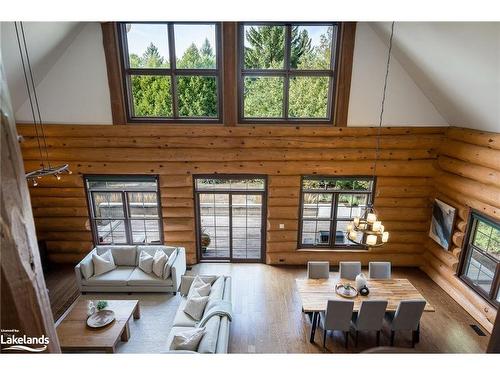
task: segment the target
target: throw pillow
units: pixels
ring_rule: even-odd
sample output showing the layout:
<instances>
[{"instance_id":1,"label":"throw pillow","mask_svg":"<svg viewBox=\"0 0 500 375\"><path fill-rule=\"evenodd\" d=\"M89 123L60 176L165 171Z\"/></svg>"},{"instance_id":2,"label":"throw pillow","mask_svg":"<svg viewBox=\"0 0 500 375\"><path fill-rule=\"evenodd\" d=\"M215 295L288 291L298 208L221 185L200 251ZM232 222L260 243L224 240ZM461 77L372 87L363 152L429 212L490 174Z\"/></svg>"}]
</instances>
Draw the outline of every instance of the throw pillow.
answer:
<instances>
[{"instance_id":1,"label":"throw pillow","mask_svg":"<svg viewBox=\"0 0 500 375\"><path fill-rule=\"evenodd\" d=\"M153 271L155 275L161 278L163 274L163 270L166 263L168 259L165 253L164 252L160 250L156 250L155 254L153 258Z\"/></svg>"},{"instance_id":2,"label":"throw pillow","mask_svg":"<svg viewBox=\"0 0 500 375\"><path fill-rule=\"evenodd\" d=\"M108 272L116 268L112 254L110 250L109 250L100 256L96 254L92 254L92 259L94 266L94 275L97 276Z\"/></svg>"},{"instance_id":3,"label":"throw pillow","mask_svg":"<svg viewBox=\"0 0 500 375\"><path fill-rule=\"evenodd\" d=\"M183 311L197 321L201 320L208 300L208 296L201 296L195 291L188 299L185 306Z\"/></svg>"},{"instance_id":4,"label":"throw pillow","mask_svg":"<svg viewBox=\"0 0 500 375\"><path fill-rule=\"evenodd\" d=\"M205 284L201 286L195 289L195 290L199 295L203 297L205 296L209 296L211 291L211 285L209 284Z\"/></svg>"},{"instance_id":5,"label":"throw pillow","mask_svg":"<svg viewBox=\"0 0 500 375\"><path fill-rule=\"evenodd\" d=\"M139 259L139 268L146 273L151 274L153 271L153 256L152 256L144 251L141 251Z\"/></svg>"},{"instance_id":6,"label":"throw pillow","mask_svg":"<svg viewBox=\"0 0 500 375\"><path fill-rule=\"evenodd\" d=\"M168 279L171 274L171 270L172 266L174 263L178 254L178 253L177 249L174 249L168 258L168 260L165 265L163 273L163 279Z\"/></svg>"},{"instance_id":7,"label":"throw pillow","mask_svg":"<svg viewBox=\"0 0 500 375\"><path fill-rule=\"evenodd\" d=\"M191 284L188 294L188 298L199 288L200 288L206 285L208 283L206 283L201 279L199 275L196 275L194 279ZM208 285L210 285L209 283Z\"/></svg>"},{"instance_id":8,"label":"throw pillow","mask_svg":"<svg viewBox=\"0 0 500 375\"><path fill-rule=\"evenodd\" d=\"M205 327L201 328L197 328L191 329L174 334L173 340L171 346L170 350L185 350L196 351L202 338L205 333Z\"/></svg>"}]
</instances>

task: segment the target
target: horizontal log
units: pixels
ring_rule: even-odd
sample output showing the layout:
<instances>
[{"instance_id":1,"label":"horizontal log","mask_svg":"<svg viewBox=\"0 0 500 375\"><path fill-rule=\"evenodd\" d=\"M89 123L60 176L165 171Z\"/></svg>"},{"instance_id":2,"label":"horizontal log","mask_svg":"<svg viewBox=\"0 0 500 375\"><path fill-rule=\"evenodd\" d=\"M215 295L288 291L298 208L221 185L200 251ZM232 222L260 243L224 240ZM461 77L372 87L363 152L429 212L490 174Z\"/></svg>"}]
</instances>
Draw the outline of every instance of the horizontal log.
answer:
<instances>
[{"instance_id":1,"label":"horizontal log","mask_svg":"<svg viewBox=\"0 0 500 375\"><path fill-rule=\"evenodd\" d=\"M466 195L461 191L454 190L454 189L444 185L436 184L435 188L439 192L464 205L477 210L481 212L490 217L500 220L500 210L496 207L482 202L477 199L471 197Z\"/></svg>"},{"instance_id":2,"label":"horizontal log","mask_svg":"<svg viewBox=\"0 0 500 375\"><path fill-rule=\"evenodd\" d=\"M500 150L500 133L487 132L464 128L450 127L446 132L446 136L451 139L493 149Z\"/></svg>"},{"instance_id":3,"label":"horizontal log","mask_svg":"<svg viewBox=\"0 0 500 375\"><path fill-rule=\"evenodd\" d=\"M456 271L458 265L459 259L454 255L452 251L449 251L444 249L431 239L427 238L425 242L425 246L427 250L431 252L437 260L443 263L452 270Z\"/></svg>"},{"instance_id":4,"label":"horizontal log","mask_svg":"<svg viewBox=\"0 0 500 375\"><path fill-rule=\"evenodd\" d=\"M33 207L87 207L87 198L56 197L50 197L31 197L31 203Z\"/></svg>"},{"instance_id":5,"label":"horizontal log","mask_svg":"<svg viewBox=\"0 0 500 375\"><path fill-rule=\"evenodd\" d=\"M77 253L79 254L71 253L49 253L47 256L50 263L57 264L71 264L75 265L81 261L85 256L85 254L83 253Z\"/></svg>"},{"instance_id":6,"label":"horizontal log","mask_svg":"<svg viewBox=\"0 0 500 375\"><path fill-rule=\"evenodd\" d=\"M264 137L268 136L285 137L292 136L309 137L324 137L328 136L337 137L341 136L356 137L362 137L382 135L427 135L434 134L443 135L446 130L445 127L348 127L300 126L281 126L243 125L236 127L210 126L201 124L196 126L174 125L165 126L160 124L123 125L119 127L107 125L76 125L44 124L44 129L46 137L84 137L111 137L115 138L122 137L128 138L145 137L187 137L191 138L220 136L227 137ZM37 135L32 124L17 124L18 133L26 137Z\"/></svg>"},{"instance_id":7,"label":"horizontal log","mask_svg":"<svg viewBox=\"0 0 500 375\"><path fill-rule=\"evenodd\" d=\"M308 261L328 261L332 264L337 264L341 261L361 261L365 267L371 261L390 261L393 266L420 266L423 262L421 254L403 253L395 253L389 254L366 252L356 252L334 251L324 252L312 251L296 252L275 252L266 254L266 263L276 265L282 264L291 265L306 265Z\"/></svg>"},{"instance_id":8,"label":"horizontal log","mask_svg":"<svg viewBox=\"0 0 500 375\"><path fill-rule=\"evenodd\" d=\"M267 220L267 230L270 231L275 231L288 230L297 231L299 225L298 220L288 219L271 219ZM284 229L280 229L280 224L284 225Z\"/></svg>"},{"instance_id":9,"label":"horizontal log","mask_svg":"<svg viewBox=\"0 0 500 375\"><path fill-rule=\"evenodd\" d=\"M298 210L299 201L298 197L291 198L275 197L270 197L272 196L268 197L268 210L272 207L280 206L291 207L296 207Z\"/></svg>"},{"instance_id":10,"label":"horizontal log","mask_svg":"<svg viewBox=\"0 0 500 375\"><path fill-rule=\"evenodd\" d=\"M495 207L500 207L500 189L492 186L483 184L470 179L443 172L436 177L435 184L438 185L443 185L449 188L457 191L468 197L476 199L481 202L491 205Z\"/></svg>"},{"instance_id":11,"label":"horizontal log","mask_svg":"<svg viewBox=\"0 0 500 375\"><path fill-rule=\"evenodd\" d=\"M457 141L448 140L442 144L440 148L440 154L464 161L476 164L477 165L497 170L500 170L500 151Z\"/></svg>"},{"instance_id":12,"label":"horizontal log","mask_svg":"<svg viewBox=\"0 0 500 375\"><path fill-rule=\"evenodd\" d=\"M394 198L401 197L428 197L432 188L429 184L429 186L376 186L375 198L382 197Z\"/></svg>"},{"instance_id":13,"label":"horizontal log","mask_svg":"<svg viewBox=\"0 0 500 375\"><path fill-rule=\"evenodd\" d=\"M288 230L284 229L286 230L272 231L268 231L267 236L267 241L268 243L275 242L290 242L297 241L297 238L298 234L296 230Z\"/></svg>"},{"instance_id":14,"label":"horizontal log","mask_svg":"<svg viewBox=\"0 0 500 375\"><path fill-rule=\"evenodd\" d=\"M82 217L36 217L35 220L35 226L38 231L85 231L90 230L90 222L88 218Z\"/></svg>"},{"instance_id":15,"label":"horizontal log","mask_svg":"<svg viewBox=\"0 0 500 375\"><path fill-rule=\"evenodd\" d=\"M183 243L190 242L194 243L196 240L193 230L189 230L185 231L172 231L164 232L164 241L167 243L176 243L181 242Z\"/></svg>"},{"instance_id":16,"label":"horizontal log","mask_svg":"<svg viewBox=\"0 0 500 375\"><path fill-rule=\"evenodd\" d=\"M76 188L53 188L45 187L37 187L30 188L30 195L33 197L75 197L86 198L84 187Z\"/></svg>"},{"instance_id":17,"label":"horizontal log","mask_svg":"<svg viewBox=\"0 0 500 375\"><path fill-rule=\"evenodd\" d=\"M376 184L378 187L397 186L395 187L408 186L413 186L411 187L420 186L427 186L432 185L432 179L427 177L384 177L386 176L377 178Z\"/></svg>"},{"instance_id":18,"label":"horizontal log","mask_svg":"<svg viewBox=\"0 0 500 375\"><path fill-rule=\"evenodd\" d=\"M447 172L472 179L482 183L500 187L500 171L470 163L444 156L440 156L438 159L438 164L441 169Z\"/></svg>"},{"instance_id":19,"label":"horizontal log","mask_svg":"<svg viewBox=\"0 0 500 375\"><path fill-rule=\"evenodd\" d=\"M268 186L271 187L300 187L301 176L296 175L298 176L269 176L268 179Z\"/></svg>"},{"instance_id":20,"label":"horizontal log","mask_svg":"<svg viewBox=\"0 0 500 375\"><path fill-rule=\"evenodd\" d=\"M76 253L74 254L88 253L94 248L92 241L46 241L47 251L50 253Z\"/></svg>"},{"instance_id":21,"label":"horizontal log","mask_svg":"<svg viewBox=\"0 0 500 375\"><path fill-rule=\"evenodd\" d=\"M371 175L373 171L373 163L369 161L340 161L333 163L329 161L275 162L267 162L194 162L190 163L170 162L159 163L155 162L104 162L70 163L70 168L79 173L90 174L104 174L108 173L117 174L192 174L240 173L243 169L249 173L262 174L275 174L286 175L307 174L356 175ZM389 176L426 177L433 176L435 172L432 160L391 161L379 160L377 167L377 176ZM25 169L31 169L38 168L38 162L30 161L25 161ZM53 161L56 163L61 161Z\"/></svg>"},{"instance_id":22,"label":"horizontal log","mask_svg":"<svg viewBox=\"0 0 500 375\"><path fill-rule=\"evenodd\" d=\"M300 188L298 187L271 187L268 189L268 193L269 197L273 197L274 198L278 197L287 198L298 198L300 194Z\"/></svg>"},{"instance_id":23,"label":"horizontal log","mask_svg":"<svg viewBox=\"0 0 500 375\"><path fill-rule=\"evenodd\" d=\"M181 207L190 208L194 207L194 201L193 197L189 198L163 197L161 199L161 203L162 207L166 208L173 207Z\"/></svg>"},{"instance_id":24,"label":"horizontal log","mask_svg":"<svg viewBox=\"0 0 500 375\"><path fill-rule=\"evenodd\" d=\"M65 231L63 232L45 231L37 233L37 239L43 241L51 240L56 241L85 241L87 242L92 241L92 234L90 230L86 231Z\"/></svg>"},{"instance_id":25,"label":"horizontal log","mask_svg":"<svg viewBox=\"0 0 500 375\"><path fill-rule=\"evenodd\" d=\"M159 178L159 184L160 188L170 188L187 187L191 187L191 189L193 185L192 176L188 175L166 175Z\"/></svg>"},{"instance_id":26,"label":"horizontal log","mask_svg":"<svg viewBox=\"0 0 500 375\"><path fill-rule=\"evenodd\" d=\"M89 217L88 209L85 207L33 207L33 213L34 217Z\"/></svg>"},{"instance_id":27,"label":"horizontal log","mask_svg":"<svg viewBox=\"0 0 500 375\"><path fill-rule=\"evenodd\" d=\"M162 214L163 218L174 218L176 217L181 218L190 218L194 217L195 213L193 208L191 207L166 207L162 208Z\"/></svg>"},{"instance_id":28,"label":"horizontal log","mask_svg":"<svg viewBox=\"0 0 500 375\"><path fill-rule=\"evenodd\" d=\"M268 219L298 219L299 215L299 212L297 207L287 207L283 206L279 207L280 206L276 206L268 209Z\"/></svg>"},{"instance_id":29,"label":"horizontal log","mask_svg":"<svg viewBox=\"0 0 500 375\"><path fill-rule=\"evenodd\" d=\"M194 218L186 218L170 217L163 219L163 231L166 233L171 232L186 231L190 231L192 236L194 237Z\"/></svg>"},{"instance_id":30,"label":"horizontal log","mask_svg":"<svg viewBox=\"0 0 500 375\"><path fill-rule=\"evenodd\" d=\"M377 209L378 216L380 220L385 221L423 221L430 220L431 212L430 208L392 208L382 207Z\"/></svg>"},{"instance_id":31,"label":"horizontal log","mask_svg":"<svg viewBox=\"0 0 500 375\"><path fill-rule=\"evenodd\" d=\"M427 197L417 198L409 198L405 197L393 198L389 198L377 197L374 201L374 206L376 209L384 207L392 208L399 207L415 208L430 207L431 205Z\"/></svg>"},{"instance_id":32,"label":"horizontal log","mask_svg":"<svg viewBox=\"0 0 500 375\"><path fill-rule=\"evenodd\" d=\"M162 198L193 198L193 189L190 187L163 187L165 188L161 188L160 193Z\"/></svg>"}]
</instances>

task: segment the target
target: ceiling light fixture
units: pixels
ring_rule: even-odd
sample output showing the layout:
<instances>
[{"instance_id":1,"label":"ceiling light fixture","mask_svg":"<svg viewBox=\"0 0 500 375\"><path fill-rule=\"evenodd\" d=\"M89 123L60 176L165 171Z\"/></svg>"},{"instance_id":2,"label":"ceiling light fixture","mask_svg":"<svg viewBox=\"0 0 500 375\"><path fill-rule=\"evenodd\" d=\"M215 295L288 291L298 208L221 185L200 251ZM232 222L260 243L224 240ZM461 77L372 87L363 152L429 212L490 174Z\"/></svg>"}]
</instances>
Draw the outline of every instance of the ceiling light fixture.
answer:
<instances>
[{"instance_id":1,"label":"ceiling light fixture","mask_svg":"<svg viewBox=\"0 0 500 375\"><path fill-rule=\"evenodd\" d=\"M372 203L368 203L366 207L362 212L360 217L354 217L353 221L348 224L346 232L347 238L352 242L359 245L370 247L376 247L384 245L389 240L389 232L386 231L375 210ZM393 40L395 22L392 22L389 43L388 53L383 91L377 136L377 140L376 153L373 168L373 181L375 180L377 163L380 153L380 140L382 123L385 103L388 78Z\"/></svg>"},{"instance_id":2,"label":"ceiling light fixture","mask_svg":"<svg viewBox=\"0 0 500 375\"><path fill-rule=\"evenodd\" d=\"M15 22L15 27L18 44L23 70L27 92L35 129L35 133L39 151L41 168L30 172L26 173L26 179L32 183L32 186L38 186L37 179L41 179L42 177L51 175L55 176L57 180L61 180L61 174L71 174L67 164L56 166L52 166L49 159L46 141L40 111L38 99L28 52L24 29L22 22Z\"/></svg>"}]
</instances>

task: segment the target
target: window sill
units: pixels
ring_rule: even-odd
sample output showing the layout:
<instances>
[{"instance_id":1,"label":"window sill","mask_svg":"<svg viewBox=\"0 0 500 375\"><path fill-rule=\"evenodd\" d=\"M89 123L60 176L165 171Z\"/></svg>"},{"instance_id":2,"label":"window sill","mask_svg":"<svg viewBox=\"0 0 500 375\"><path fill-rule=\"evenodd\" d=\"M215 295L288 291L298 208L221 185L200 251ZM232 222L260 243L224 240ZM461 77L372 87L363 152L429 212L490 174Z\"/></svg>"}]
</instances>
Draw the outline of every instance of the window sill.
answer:
<instances>
[{"instance_id":1,"label":"window sill","mask_svg":"<svg viewBox=\"0 0 500 375\"><path fill-rule=\"evenodd\" d=\"M369 249L362 249L356 248L358 249L338 248L300 248L296 250L298 251L296 252L305 252L303 253L312 252L316 253L321 252L334 252L339 253L337 252L352 253L362 253L369 252Z\"/></svg>"}]
</instances>

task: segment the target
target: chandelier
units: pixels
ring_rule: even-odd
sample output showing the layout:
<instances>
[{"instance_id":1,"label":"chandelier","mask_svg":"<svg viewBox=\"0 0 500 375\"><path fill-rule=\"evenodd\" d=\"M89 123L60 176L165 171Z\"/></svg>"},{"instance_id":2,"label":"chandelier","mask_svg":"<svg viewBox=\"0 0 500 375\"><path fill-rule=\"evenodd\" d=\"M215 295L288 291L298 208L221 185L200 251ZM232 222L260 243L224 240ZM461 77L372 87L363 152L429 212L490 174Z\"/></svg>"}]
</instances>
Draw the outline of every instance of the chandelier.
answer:
<instances>
[{"instance_id":1,"label":"chandelier","mask_svg":"<svg viewBox=\"0 0 500 375\"><path fill-rule=\"evenodd\" d=\"M370 202L362 212L360 216L356 216L347 226L346 231L346 237L352 242L359 245L373 247L383 246L389 239L389 232L386 232L384 226L380 220L372 204ZM376 152L373 169L373 180L375 180L377 163L380 153L380 132L382 125L388 77L390 64L395 22L392 22L385 76L379 121L377 136L377 143Z\"/></svg>"},{"instance_id":2,"label":"chandelier","mask_svg":"<svg viewBox=\"0 0 500 375\"><path fill-rule=\"evenodd\" d=\"M24 30L22 22L15 22L15 27L18 45L22 64L27 93L34 124L37 143L40 156L40 162L41 168L30 172L26 173L25 177L34 186L38 186L38 180L45 176L54 176L56 180L60 180L62 174L72 174L67 164L52 166L49 159L46 141L40 111L38 99L28 52Z\"/></svg>"}]
</instances>

